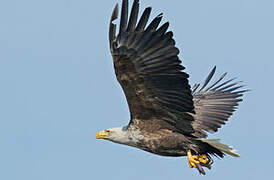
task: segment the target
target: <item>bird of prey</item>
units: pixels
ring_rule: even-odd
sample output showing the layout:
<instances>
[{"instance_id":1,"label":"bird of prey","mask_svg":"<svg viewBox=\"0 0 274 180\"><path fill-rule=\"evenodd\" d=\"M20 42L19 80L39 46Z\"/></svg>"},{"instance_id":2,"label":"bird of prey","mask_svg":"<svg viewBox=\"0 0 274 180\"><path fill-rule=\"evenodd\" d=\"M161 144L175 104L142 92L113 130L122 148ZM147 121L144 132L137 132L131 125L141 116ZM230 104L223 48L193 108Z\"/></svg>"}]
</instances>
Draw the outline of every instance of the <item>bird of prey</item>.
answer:
<instances>
[{"instance_id":1,"label":"bird of prey","mask_svg":"<svg viewBox=\"0 0 274 180\"><path fill-rule=\"evenodd\" d=\"M118 15L118 3L115 7L111 17L109 29L109 37L110 49L113 59L116 76L125 94L130 111L130 120L129 124L123 127L111 128L101 131L96 134L96 139L103 139L122 144L135 147L162 156L170 156L174 157L187 156L190 168L197 168L200 173L205 175L204 167L211 168L212 162L212 155L222 158L227 154L235 157L239 157L235 150L230 146L220 143L218 139L207 139L207 132L216 132L228 119L236 109L240 101L242 101L241 97L246 90L242 89L242 85L232 79L224 80L226 73L214 81L211 81L217 67L213 68L202 84L196 84L191 89L188 79L189 75L185 72L178 55L179 51L175 44L172 31L168 31L169 23L167 22L160 25L162 14L160 14L156 17L148 24L149 17L151 12L151 7L146 8L138 21L139 7L139 0L134 0L130 14L128 12L128 0L123 0L122 4L119 31L116 35L116 25L113 21L117 19Z\"/></svg>"}]
</instances>

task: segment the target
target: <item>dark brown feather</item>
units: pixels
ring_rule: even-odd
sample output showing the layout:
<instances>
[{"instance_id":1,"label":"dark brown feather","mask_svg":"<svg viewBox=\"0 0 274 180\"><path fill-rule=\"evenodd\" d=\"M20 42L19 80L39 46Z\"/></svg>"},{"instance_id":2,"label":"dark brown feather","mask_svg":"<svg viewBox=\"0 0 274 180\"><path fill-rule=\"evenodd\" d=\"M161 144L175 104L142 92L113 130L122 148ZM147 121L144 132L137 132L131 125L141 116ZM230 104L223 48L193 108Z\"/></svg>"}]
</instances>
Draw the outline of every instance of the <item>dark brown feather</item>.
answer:
<instances>
[{"instance_id":1,"label":"dark brown feather","mask_svg":"<svg viewBox=\"0 0 274 180\"><path fill-rule=\"evenodd\" d=\"M175 42L172 37L173 33L167 31L169 23L165 23L159 27L162 17L162 13L153 19L151 23L146 27L151 10L151 8L146 8L136 27L139 5L138 0L135 0L133 4L130 17L128 22L128 0L123 0L122 7L122 11L120 25L120 30L117 36L113 35L114 29L110 28L110 45L114 63L115 71L117 79L121 85L126 96L131 115L131 123L136 119L145 121L156 117L161 120L163 127L168 122L174 130L186 134L194 132L190 122L194 119L188 113L194 112L194 108L191 91L188 82L188 75L181 71L185 68L180 64L181 62L178 57L179 51L175 46ZM114 26L113 22L114 18L111 18L111 26ZM113 17L117 17L115 8ZM181 121L185 121L183 124Z\"/></svg>"},{"instance_id":2,"label":"dark brown feather","mask_svg":"<svg viewBox=\"0 0 274 180\"><path fill-rule=\"evenodd\" d=\"M131 115L130 125L136 120L147 122L152 119L156 119L164 128L192 137L197 137L201 138L207 136L206 132L215 132L225 123L235 110L241 100L242 101L241 97L246 90L238 90L243 87L237 84L241 82L233 82L234 79L230 79L222 83L221 82L227 74L224 74L214 82L209 84L216 70L215 66L202 85L196 84L191 91L188 80L189 75L182 71L184 69L178 56L179 50L175 45L172 31L168 32L169 23L167 22L160 26L162 18L162 13L154 18L147 27L147 23L151 12L151 8L146 8L138 22L139 0L134 0L129 20L128 19L128 0L123 0L120 25L120 31L116 37L116 25L112 22L117 18L118 10L117 4L111 18L109 33L110 47L114 62L115 71L117 79L121 85L127 99Z\"/></svg>"}]
</instances>

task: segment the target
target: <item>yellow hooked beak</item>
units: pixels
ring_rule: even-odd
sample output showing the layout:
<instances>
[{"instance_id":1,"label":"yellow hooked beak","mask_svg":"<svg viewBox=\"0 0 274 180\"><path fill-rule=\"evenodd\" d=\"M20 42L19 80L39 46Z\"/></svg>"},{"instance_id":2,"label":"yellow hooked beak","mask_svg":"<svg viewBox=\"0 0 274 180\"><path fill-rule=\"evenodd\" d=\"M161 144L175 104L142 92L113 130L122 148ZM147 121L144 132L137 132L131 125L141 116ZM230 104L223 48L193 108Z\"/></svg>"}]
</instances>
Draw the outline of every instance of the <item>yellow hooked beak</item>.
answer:
<instances>
[{"instance_id":1,"label":"yellow hooked beak","mask_svg":"<svg viewBox=\"0 0 274 180\"><path fill-rule=\"evenodd\" d=\"M96 133L96 139L104 139L108 137L109 137L109 132L108 132L105 130L101 131L100 131Z\"/></svg>"}]
</instances>

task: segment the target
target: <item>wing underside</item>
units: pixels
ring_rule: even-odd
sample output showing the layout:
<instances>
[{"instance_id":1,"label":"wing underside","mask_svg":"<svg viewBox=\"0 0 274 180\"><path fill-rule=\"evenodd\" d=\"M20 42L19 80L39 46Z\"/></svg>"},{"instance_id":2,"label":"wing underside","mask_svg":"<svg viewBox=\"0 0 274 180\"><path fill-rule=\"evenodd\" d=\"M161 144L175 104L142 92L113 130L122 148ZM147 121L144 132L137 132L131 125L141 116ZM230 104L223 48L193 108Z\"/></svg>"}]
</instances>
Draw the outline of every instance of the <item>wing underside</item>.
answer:
<instances>
[{"instance_id":1,"label":"wing underside","mask_svg":"<svg viewBox=\"0 0 274 180\"><path fill-rule=\"evenodd\" d=\"M235 82L235 78L224 81L223 80L227 74L226 72L220 77L210 84L210 82L216 70L215 66L207 77L205 81L202 85L198 84L194 85L192 89L194 104L196 113L193 116L195 120L193 122L193 126L195 130L194 136L199 137L205 137L207 136L206 132L217 132L218 128L225 124L228 119L233 113L237 108L238 105L242 100L243 93L248 90L242 90L243 85L241 85L241 81Z\"/></svg>"}]
</instances>

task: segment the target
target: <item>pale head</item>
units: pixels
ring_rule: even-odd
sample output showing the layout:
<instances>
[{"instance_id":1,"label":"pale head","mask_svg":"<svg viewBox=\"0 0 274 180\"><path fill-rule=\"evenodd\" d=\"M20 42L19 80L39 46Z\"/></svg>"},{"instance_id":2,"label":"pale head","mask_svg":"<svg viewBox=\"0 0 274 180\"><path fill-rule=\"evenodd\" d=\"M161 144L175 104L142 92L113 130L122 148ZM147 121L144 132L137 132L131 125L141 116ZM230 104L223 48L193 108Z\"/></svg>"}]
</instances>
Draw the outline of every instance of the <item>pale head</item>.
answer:
<instances>
[{"instance_id":1,"label":"pale head","mask_svg":"<svg viewBox=\"0 0 274 180\"><path fill-rule=\"evenodd\" d=\"M127 127L114 127L116 128L111 128L97 132L96 135L96 139L103 139L111 141L117 143L129 145L133 145L132 142L133 144L132 138L130 134L127 129Z\"/></svg>"}]
</instances>

